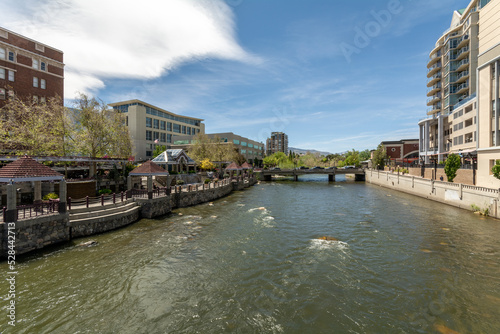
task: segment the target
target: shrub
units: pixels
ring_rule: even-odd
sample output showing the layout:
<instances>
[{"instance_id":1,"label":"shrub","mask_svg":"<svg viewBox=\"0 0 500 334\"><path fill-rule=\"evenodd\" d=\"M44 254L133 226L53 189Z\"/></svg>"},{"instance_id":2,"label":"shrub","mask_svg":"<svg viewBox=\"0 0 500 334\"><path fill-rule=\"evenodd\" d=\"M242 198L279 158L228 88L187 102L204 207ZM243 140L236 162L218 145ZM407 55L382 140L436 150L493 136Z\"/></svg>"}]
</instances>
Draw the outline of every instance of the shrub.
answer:
<instances>
[{"instance_id":1,"label":"shrub","mask_svg":"<svg viewBox=\"0 0 500 334\"><path fill-rule=\"evenodd\" d=\"M182 185L186 182L183 181L185 180L179 179L177 180L176 181L176 185Z\"/></svg>"},{"instance_id":2,"label":"shrub","mask_svg":"<svg viewBox=\"0 0 500 334\"><path fill-rule=\"evenodd\" d=\"M207 184L211 182L212 181L208 178L207 177L204 181L205 184Z\"/></svg>"},{"instance_id":3,"label":"shrub","mask_svg":"<svg viewBox=\"0 0 500 334\"><path fill-rule=\"evenodd\" d=\"M229 178L230 175L226 173L222 176L225 178Z\"/></svg>"},{"instance_id":4,"label":"shrub","mask_svg":"<svg viewBox=\"0 0 500 334\"><path fill-rule=\"evenodd\" d=\"M99 196L100 195L105 194L111 194L112 192L112 190L110 189L102 189L98 191Z\"/></svg>"},{"instance_id":5,"label":"shrub","mask_svg":"<svg viewBox=\"0 0 500 334\"><path fill-rule=\"evenodd\" d=\"M50 194L45 194L47 195L43 196L43 200L45 200L58 199L59 197L60 196L54 193L48 193Z\"/></svg>"},{"instance_id":6,"label":"shrub","mask_svg":"<svg viewBox=\"0 0 500 334\"><path fill-rule=\"evenodd\" d=\"M169 174L173 175L177 175L179 173L175 171L170 171Z\"/></svg>"},{"instance_id":7,"label":"shrub","mask_svg":"<svg viewBox=\"0 0 500 334\"><path fill-rule=\"evenodd\" d=\"M447 176L448 182L453 182L454 178L456 177L456 173L457 171L461 166L461 160L459 155L451 153L446 160L444 170Z\"/></svg>"}]
</instances>

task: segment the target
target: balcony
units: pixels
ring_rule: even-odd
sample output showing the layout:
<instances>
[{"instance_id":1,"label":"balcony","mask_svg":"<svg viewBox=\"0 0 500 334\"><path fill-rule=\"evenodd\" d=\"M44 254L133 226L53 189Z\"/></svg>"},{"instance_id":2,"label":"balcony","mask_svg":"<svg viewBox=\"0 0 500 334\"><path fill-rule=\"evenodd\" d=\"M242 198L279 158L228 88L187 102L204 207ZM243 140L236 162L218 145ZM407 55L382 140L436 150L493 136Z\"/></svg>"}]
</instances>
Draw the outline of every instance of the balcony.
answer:
<instances>
[{"instance_id":1,"label":"balcony","mask_svg":"<svg viewBox=\"0 0 500 334\"><path fill-rule=\"evenodd\" d=\"M457 77L455 83L461 83L465 81L469 78L469 71L467 70L460 72Z\"/></svg>"},{"instance_id":2,"label":"balcony","mask_svg":"<svg viewBox=\"0 0 500 334\"><path fill-rule=\"evenodd\" d=\"M440 71L428 79L427 87L430 87L437 83L437 82L441 80L441 73Z\"/></svg>"},{"instance_id":3,"label":"balcony","mask_svg":"<svg viewBox=\"0 0 500 334\"><path fill-rule=\"evenodd\" d=\"M469 64L469 60L470 59L466 58L457 63L457 67L456 70L458 71L462 71L468 68Z\"/></svg>"},{"instance_id":4,"label":"balcony","mask_svg":"<svg viewBox=\"0 0 500 334\"><path fill-rule=\"evenodd\" d=\"M469 40L469 35L465 35L461 37L458 42L457 48L461 48L468 44Z\"/></svg>"},{"instance_id":5,"label":"balcony","mask_svg":"<svg viewBox=\"0 0 500 334\"><path fill-rule=\"evenodd\" d=\"M431 87L429 87L427 91L427 95L428 97L433 95L435 94L441 90L441 85L439 82Z\"/></svg>"},{"instance_id":6,"label":"balcony","mask_svg":"<svg viewBox=\"0 0 500 334\"><path fill-rule=\"evenodd\" d=\"M438 104L435 104L431 107L427 109L427 115L430 115L435 114L441 112L442 108L441 103L436 103Z\"/></svg>"},{"instance_id":7,"label":"balcony","mask_svg":"<svg viewBox=\"0 0 500 334\"><path fill-rule=\"evenodd\" d=\"M457 60L461 60L465 58L469 55L469 51L470 51L468 46L466 46L462 48L457 52Z\"/></svg>"},{"instance_id":8,"label":"balcony","mask_svg":"<svg viewBox=\"0 0 500 334\"><path fill-rule=\"evenodd\" d=\"M441 99L441 94L439 93L436 94L427 99L427 106L430 106L440 101Z\"/></svg>"},{"instance_id":9,"label":"balcony","mask_svg":"<svg viewBox=\"0 0 500 334\"><path fill-rule=\"evenodd\" d=\"M430 55L430 59L427 65L427 68L429 68L441 59L441 51L439 50L436 51L438 52L433 53Z\"/></svg>"},{"instance_id":10,"label":"balcony","mask_svg":"<svg viewBox=\"0 0 500 334\"><path fill-rule=\"evenodd\" d=\"M466 92L468 92L469 86L469 82L465 82L458 86L455 92L455 94L462 94Z\"/></svg>"},{"instance_id":11,"label":"balcony","mask_svg":"<svg viewBox=\"0 0 500 334\"><path fill-rule=\"evenodd\" d=\"M433 65L428 69L428 73L427 76L428 78L435 74L436 73L441 69L441 62L439 62Z\"/></svg>"}]
</instances>

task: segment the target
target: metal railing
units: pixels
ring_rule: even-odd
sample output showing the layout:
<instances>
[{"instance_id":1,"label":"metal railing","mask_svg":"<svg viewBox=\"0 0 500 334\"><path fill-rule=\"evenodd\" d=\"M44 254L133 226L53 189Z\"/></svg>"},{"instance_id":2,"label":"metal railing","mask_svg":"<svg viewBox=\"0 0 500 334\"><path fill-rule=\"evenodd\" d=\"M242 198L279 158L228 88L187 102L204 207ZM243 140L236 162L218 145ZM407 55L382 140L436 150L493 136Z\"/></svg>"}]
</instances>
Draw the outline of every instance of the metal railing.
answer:
<instances>
[{"instance_id":1,"label":"metal railing","mask_svg":"<svg viewBox=\"0 0 500 334\"><path fill-rule=\"evenodd\" d=\"M55 200L43 201L44 202L34 204L17 206L16 209L17 220L27 219L44 215L59 214L59 199ZM5 215L4 218L5 221Z\"/></svg>"}]
</instances>

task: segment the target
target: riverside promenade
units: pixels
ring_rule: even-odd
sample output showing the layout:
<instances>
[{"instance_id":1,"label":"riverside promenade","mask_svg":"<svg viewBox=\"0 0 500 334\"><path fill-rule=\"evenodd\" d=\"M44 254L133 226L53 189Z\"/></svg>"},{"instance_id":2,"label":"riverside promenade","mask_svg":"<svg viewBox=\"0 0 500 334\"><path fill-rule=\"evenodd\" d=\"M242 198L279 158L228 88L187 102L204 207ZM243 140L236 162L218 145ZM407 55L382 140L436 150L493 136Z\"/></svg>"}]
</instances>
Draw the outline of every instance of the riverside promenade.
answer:
<instances>
[{"instance_id":1,"label":"riverside promenade","mask_svg":"<svg viewBox=\"0 0 500 334\"><path fill-rule=\"evenodd\" d=\"M209 202L228 195L232 192L242 190L257 183L257 179L252 176L247 178L240 177L203 184L192 184L155 189L152 191L133 189L126 192L104 196L67 201L67 210L41 210L34 210L17 212L17 222L0 222L0 259L8 256L9 235L15 242L15 254L22 254L56 244L69 241L75 238L83 237L105 232L131 224L143 218L154 218L169 214L174 209Z\"/></svg>"},{"instance_id":2,"label":"riverside promenade","mask_svg":"<svg viewBox=\"0 0 500 334\"><path fill-rule=\"evenodd\" d=\"M404 175L388 171L383 171L368 169L365 172L366 182L372 184L414 195L471 211L477 211L495 218L500 218L500 193L499 189L495 189L442 181L426 179L416 176Z\"/></svg>"}]
</instances>

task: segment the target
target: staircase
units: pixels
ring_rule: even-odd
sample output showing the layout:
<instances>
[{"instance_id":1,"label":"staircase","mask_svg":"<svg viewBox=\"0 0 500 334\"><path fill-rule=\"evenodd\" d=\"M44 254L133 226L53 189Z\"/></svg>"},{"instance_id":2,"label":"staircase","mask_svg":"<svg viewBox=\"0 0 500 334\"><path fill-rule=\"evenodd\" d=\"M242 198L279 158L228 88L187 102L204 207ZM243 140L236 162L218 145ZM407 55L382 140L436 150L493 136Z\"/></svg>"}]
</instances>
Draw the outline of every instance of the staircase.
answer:
<instances>
[{"instance_id":1,"label":"staircase","mask_svg":"<svg viewBox=\"0 0 500 334\"><path fill-rule=\"evenodd\" d=\"M135 202L131 200L128 200L123 202L119 202L115 204L109 204L102 206L90 206L89 208L83 207L75 207L71 209L69 217L70 223L73 226L81 224L90 223L95 221L99 219L111 219L119 215L127 214L132 214L136 211L140 211L140 206Z\"/></svg>"}]
</instances>

